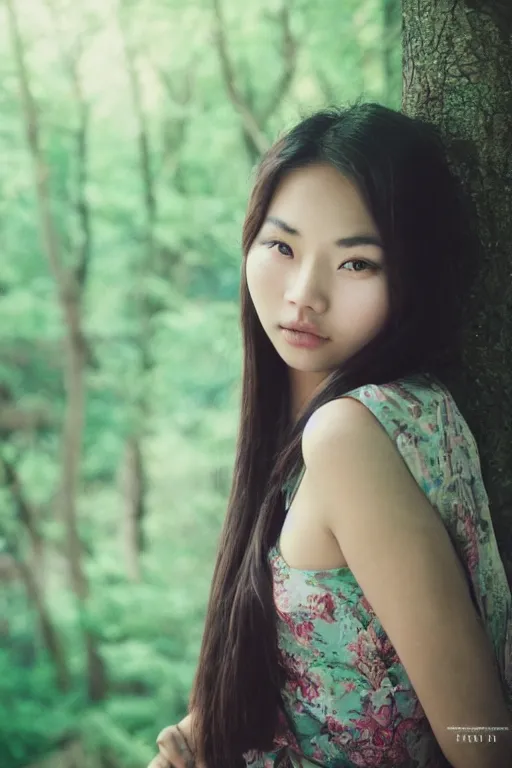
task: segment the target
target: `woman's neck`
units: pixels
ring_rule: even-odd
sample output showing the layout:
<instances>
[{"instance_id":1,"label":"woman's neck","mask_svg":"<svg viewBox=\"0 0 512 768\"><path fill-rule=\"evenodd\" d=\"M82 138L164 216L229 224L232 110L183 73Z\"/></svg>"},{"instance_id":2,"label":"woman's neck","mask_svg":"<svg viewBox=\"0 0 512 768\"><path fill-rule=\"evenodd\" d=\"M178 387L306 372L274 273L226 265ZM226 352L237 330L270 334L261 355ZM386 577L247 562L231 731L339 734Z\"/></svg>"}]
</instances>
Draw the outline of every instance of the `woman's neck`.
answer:
<instances>
[{"instance_id":1,"label":"woman's neck","mask_svg":"<svg viewBox=\"0 0 512 768\"><path fill-rule=\"evenodd\" d=\"M310 401L321 389L329 372L305 372L290 368L289 371L290 393L290 418L293 424L297 421L301 413Z\"/></svg>"}]
</instances>

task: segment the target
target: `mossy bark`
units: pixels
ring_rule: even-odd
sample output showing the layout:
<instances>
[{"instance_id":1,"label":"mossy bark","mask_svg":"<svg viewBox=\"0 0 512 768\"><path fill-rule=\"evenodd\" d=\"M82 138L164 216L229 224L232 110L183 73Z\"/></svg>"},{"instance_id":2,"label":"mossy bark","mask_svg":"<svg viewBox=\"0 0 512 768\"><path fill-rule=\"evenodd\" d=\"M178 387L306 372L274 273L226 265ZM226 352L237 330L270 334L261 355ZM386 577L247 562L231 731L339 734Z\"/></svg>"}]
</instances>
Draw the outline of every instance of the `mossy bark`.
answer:
<instances>
[{"instance_id":1,"label":"mossy bark","mask_svg":"<svg viewBox=\"0 0 512 768\"><path fill-rule=\"evenodd\" d=\"M440 128L447 143L454 169L460 177L474 207L481 248L479 275L470 298L470 313L464 329L464 365L453 381L447 382L478 443L484 480L489 497L494 528L510 585L512 580L512 200L512 6L509 0L403 0L403 81L402 108L407 114L429 120Z\"/></svg>"}]
</instances>

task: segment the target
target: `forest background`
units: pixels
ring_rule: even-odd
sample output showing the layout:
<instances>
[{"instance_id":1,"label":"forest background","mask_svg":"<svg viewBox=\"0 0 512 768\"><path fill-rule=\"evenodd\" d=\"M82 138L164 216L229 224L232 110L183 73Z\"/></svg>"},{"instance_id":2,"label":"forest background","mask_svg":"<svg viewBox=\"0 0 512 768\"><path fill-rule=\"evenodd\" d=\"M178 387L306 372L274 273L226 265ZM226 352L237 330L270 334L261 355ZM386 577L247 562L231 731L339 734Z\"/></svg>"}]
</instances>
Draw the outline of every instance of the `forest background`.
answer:
<instances>
[{"instance_id":1,"label":"forest background","mask_svg":"<svg viewBox=\"0 0 512 768\"><path fill-rule=\"evenodd\" d=\"M277 135L314 109L361 98L401 108L400 4L394 0L259 0L251 3L229 0L3 0L0 4L0 588L0 767L143 768L155 754L154 739L161 728L184 717L198 655L216 549L231 482L241 381L241 341L238 298L241 258L241 228L255 163Z\"/></svg>"}]
</instances>

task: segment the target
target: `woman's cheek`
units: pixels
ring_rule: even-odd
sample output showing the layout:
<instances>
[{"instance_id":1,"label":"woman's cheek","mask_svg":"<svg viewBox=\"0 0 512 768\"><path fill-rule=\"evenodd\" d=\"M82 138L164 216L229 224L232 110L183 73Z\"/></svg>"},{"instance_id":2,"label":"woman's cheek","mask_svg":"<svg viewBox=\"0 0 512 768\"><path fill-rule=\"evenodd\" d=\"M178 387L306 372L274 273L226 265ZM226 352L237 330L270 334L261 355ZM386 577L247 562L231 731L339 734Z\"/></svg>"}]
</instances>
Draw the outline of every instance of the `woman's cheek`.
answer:
<instances>
[{"instance_id":1,"label":"woman's cheek","mask_svg":"<svg viewBox=\"0 0 512 768\"><path fill-rule=\"evenodd\" d=\"M354 310L358 317L362 327L366 328L368 332L374 333L382 327L387 316L388 310L388 301L387 296L380 286L374 286L377 290L373 291L365 297L360 299L358 306Z\"/></svg>"},{"instance_id":2,"label":"woman's cheek","mask_svg":"<svg viewBox=\"0 0 512 768\"><path fill-rule=\"evenodd\" d=\"M333 312L333 318L335 325L337 316L340 327L353 327L363 336L381 326L384 318L387 314L387 298L379 285L369 285L363 286L358 286L361 290L357 290L352 286L337 295L331 303L331 308Z\"/></svg>"},{"instance_id":3,"label":"woman's cheek","mask_svg":"<svg viewBox=\"0 0 512 768\"><path fill-rule=\"evenodd\" d=\"M273 277L272 264L270 263L266 254L260 252L260 249L256 249L248 254L246 265L246 277L250 294L253 298L262 292L267 292L270 286L273 285Z\"/></svg>"},{"instance_id":4,"label":"woman's cheek","mask_svg":"<svg viewBox=\"0 0 512 768\"><path fill-rule=\"evenodd\" d=\"M253 293L254 275L254 259L250 251L246 259L245 270L246 280L248 287L249 292L252 298Z\"/></svg>"}]
</instances>

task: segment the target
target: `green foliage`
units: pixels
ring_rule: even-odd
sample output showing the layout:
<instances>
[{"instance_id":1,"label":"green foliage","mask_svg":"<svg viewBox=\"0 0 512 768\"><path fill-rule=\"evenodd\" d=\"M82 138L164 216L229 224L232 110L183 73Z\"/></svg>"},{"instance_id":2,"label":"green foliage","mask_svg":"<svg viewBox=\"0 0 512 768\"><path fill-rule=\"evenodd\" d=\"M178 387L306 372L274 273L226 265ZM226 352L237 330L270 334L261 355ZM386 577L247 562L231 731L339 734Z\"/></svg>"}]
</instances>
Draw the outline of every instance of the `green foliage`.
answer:
<instances>
[{"instance_id":1,"label":"green foliage","mask_svg":"<svg viewBox=\"0 0 512 768\"><path fill-rule=\"evenodd\" d=\"M70 694L64 695L55 688L55 672L51 660L38 648L39 644L34 638L34 626L27 612L19 611L10 627L10 647L0 647L0 765L9 768L26 764L45 754L51 745L64 733L70 733L75 729L80 713L84 711L78 687ZM13 617L12 608L8 615Z\"/></svg>"},{"instance_id":2,"label":"green foliage","mask_svg":"<svg viewBox=\"0 0 512 768\"><path fill-rule=\"evenodd\" d=\"M210 581L231 479L240 396L241 346L238 303L241 230L256 155L250 148L239 111L229 98L213 36L213 5L205 0L189 3L173 0L82 0L16 0L15 6L31 90L36 100L41 153L48 170L50 216L58 238L60 263L68 270L76 269L85 243L89 264L81 298L81 320L88 347L77 519L89 592L85 616L107 668L107 695L100 704L88 702L86 654L70 574L61 504L63 419L69 402L65 367L67 326L41 229L41 215L6 6L0 6L1 111L0 226L3 259L0 280L0 413L39 414L29 425L1 425L0 458L16 468L19 490L10 487L0 462L0 576L3 597L0 613L0 766L22 768L55 753L66 740L79 739L89 760L80 768L141 768L151 760L158 730L184 716L199 651ZM241 7L239 0L223 0L225 32L236 85L268 143L304 113L332 102L347 102L360 96L399 106L400 30L385 33L383 8L390 0L296 2L288 22L297 54L289 87L275 98L283 69L282 0L264 0ZM55 661L41 631L40 610L16 562L31 568L61 647L72 685L67 693L58 690ZM126 533L135 470L130 449L134 440L140 452L143 503L141 551L130 550ZM34 548L20 497L31 512L41 551ZM149 152L146 169L139 140L143 131ZM155 204L152 212L147 205L148 181ZM128 76L132 65L138 90ZM388 83L388 61L395 79Z\"/></svg>"},{"instance_id":3,"label":"green foliage","mask_svg":"<svg viewBox=\"0 0 512 768\"><path fill-rule=\"evenodd\" d=\"M83 740L89 752L94 755L103 755L112 761L116 765L121 765L127 768L138 768L148 764L154 756L156 750L145 743L129 728L130 722L134 723L134 717L123 716L128 710L127 705L123 706L118 703L118 723L106 710L91 710L86 717L82 725ZM144 720L145 708L139 701L138 708ZM141 719L139 714L138 723Z\"/></svg>"}]
</instances>

